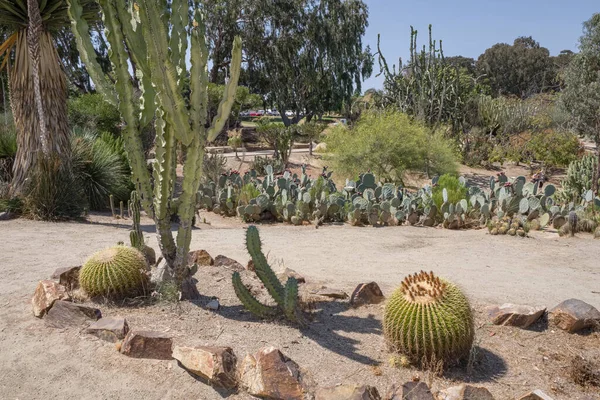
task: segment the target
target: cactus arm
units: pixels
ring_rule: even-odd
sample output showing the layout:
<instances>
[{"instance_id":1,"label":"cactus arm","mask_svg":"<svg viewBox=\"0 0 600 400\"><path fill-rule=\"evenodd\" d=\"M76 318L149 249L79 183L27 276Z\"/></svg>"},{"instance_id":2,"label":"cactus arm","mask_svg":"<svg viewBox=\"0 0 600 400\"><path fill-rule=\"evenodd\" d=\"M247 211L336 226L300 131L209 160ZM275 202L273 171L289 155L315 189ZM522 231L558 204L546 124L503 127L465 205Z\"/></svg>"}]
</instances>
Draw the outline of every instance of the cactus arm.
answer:
<instances>
[{"instance_id":1,"label":"cactus arm","mask_svg":"<svg viewBox=\"0 0 600 400\"><path fill-rule=\"evenodd\" d=\"M191 32L190 79L190 87L191 89L190 102L192 125L193 132L197 134L205 128L207 117L208 93L206 89L208 84L208 73L207 68L208 50L205 37L205 26L202 15L199 9L196 9L194 16L194 25ZM204 141L204 134L202 138Z\"/></svg>"},{"instance_id":2,"label":"cactus arm","mask_svg":"<svg viewBox=\"0 0 600 400\"><path fill-rule=\"evenodd\" d=\"M164 117L167 124L171 126L176 137L184 146L189 146L193 137L184 100L177 85L175 67L168 57L167 31L158 10L158 6L154 0L139 0L140 16L144 38L148 46L148 59L153 85L157 91L157 96L160 100L160 105L165 110Z\"/></svg>"},{"instance_id":3,"label":"cactus arm","mask_svg":"<svg viewBox=\"0 0 600 400\"><path fill-rule=\"evenodd\" d=\"M243 284L239 272L234 272L232 278L234 290L238 298L246 309L255 315L261 318L271 318L277 315L279 311L277 308L264 305L257 300L252 294Z\"/></svg>"},{"instance_id":4,"label":"cactus arm","mask_svg":"<svg viewBox=\"0 0 600 400\"><path fill-rule=\"evenodd\" d=\"M87 22L82 16L83 8L78 0L67 0L68 6L68 14L72 22L72 31L76 39L77 47L81 58L85 65L88 72L94 83L96 88L104 97L106 101L113 105L117 106L117 97L112 85L108 81L96 59L96 54L90 38L89 26Z\"/></svg>"},{"instance_id":5,"label":"cactus arm","mask_svg":"<svg viewBox=\"0 0 600 400\"><path fill-rule=\"evenodd\" d=\"M266 288L277 304L282 305L284 304L284 288L271 268L268 264L266 259L261 250L261 244L258 229L254 226L249 226L246 232L246 245L249 253L254 263L257 276L262 281Z\"/></svg>"},{"instance_id":6,"label":"cactus arm","mask_svg":"<svg viewBox=\"0 0 600 400\"><path fill-rule=\"evenodd\" d=\"M123 133L126 151L132 169L133 181L137 191L141 194L142 205L148 216L153 217L152 198L152 191L150 181L150 175L148 171L141 141L138 131L138 121L135 114L133 88L129 74L127 61L128 57L124 48L121 44L124 40L116 14L116 10L114 6L114 0L101 0L100 2L103 12L103 18L106 29L106 35L110 44L109 57L116 73L117 79L116 87L118 98L118 104L119 110L126 123Z\"/></svg>"},{"instance_id":7,"label":"cactus arm","mask_svg":"<svg viewBox=\"0 0 600 400\"><path fill-rule=\"evenodd\" d=\"M230 67L230 78L224 90L223 97L218 107L217 114L213 119L210 127L208 131L208 141L211 142L216 138L223 128L230 114L235 98L239 78L240 74L242 54L242 42L240 37L236 36L233 43L232 56Z\"/></svg>"},{"instance_id":8,"label":"cactus arm","mask_svg":"<svg viewBox=\"0 0 600 400\"><path fill-rule=\"evenodd\" d=\"M175 244L171 230L170 211L169 209L173 190L173 177L175 165L175 138L170 126L167 125L163 119L163 111L159 108L157 111L157 116L155 124L156 130L156 160L154 164L154 205L156 226L162 253L168 262L172 262L175 255Z\"/></svg>"},{"instance_id":9,"label":"cactus arm","mask_svg":"<svg viewBox=\"0 0 600 400\"><path fill-rule=\"evenodd\" d=\"M298 308L298 284L297 280L293 277L289 277L286 283L284 290L284 301L283 306L284 312L287 318L292 321L298 321L298 316L297 312Z\"/></svg>"},{"instance_id":10,"label":"cactus arm","mask_svg":"<svg viewBox=\"0 0 600 400\"><path fill-rule=\"evenodd\" d=\"M189 24L188 7L188 0L172 0L171 9L171 35L169 45L171 52L171 60L176 69L179 89L182 88L184 79L186 75L186 65L185 58L187 50L187 35L186 28Z\"/></svg>"},{"instance_id":11,"label":"cactus arm","mask_svg":"<svg viewBox=\"0 0 600 400\"><path fill-rule=\"evenodd\" d=\"M129 213L132 220L132 229L130 233L130 240L131 246L139 249L143 249L144 243L144 239L140 224L140 201L136 191L134 189L131 193L129 209Z\"/></svg>"}]
</instances>

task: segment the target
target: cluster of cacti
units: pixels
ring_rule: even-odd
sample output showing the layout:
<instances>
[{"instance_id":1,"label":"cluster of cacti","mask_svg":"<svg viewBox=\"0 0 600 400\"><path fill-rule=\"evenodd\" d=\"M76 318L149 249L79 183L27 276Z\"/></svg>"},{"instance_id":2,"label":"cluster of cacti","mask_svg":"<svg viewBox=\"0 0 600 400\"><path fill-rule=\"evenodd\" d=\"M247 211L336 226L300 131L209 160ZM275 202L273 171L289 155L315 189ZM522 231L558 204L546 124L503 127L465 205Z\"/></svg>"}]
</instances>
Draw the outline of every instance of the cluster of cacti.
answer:
<instances>
[{"instance_id":1,"label":"cluster of cacti","mask_svg":"<svg viewBox=\"0 0 600 400\"><path fill-rule=\"evenodd\" d=\"M566 176L561 182L561 189L558 194L559 199L564 202L574 202L578 203L583 201L592 202L594 198L592 191L591 193L593 176L598 167L597 163L597 159L593 154L588 154L579 159L572 162L569 165ZM595 201L597 207L600 207L600 199L596 197Z\"/></svg>"},{"instance_id":2,"label":"cluster of cacti","mask_svg":"<svg viewBox=\"0 0 600 400\"><path fill-rule=\"evenodd\" d=\"M472 312L468 300L458 287L447 281L439 278L433 274L421 271L405 278L398 289L392 294L385 307L383 325L385 339L393 350L403 354L413 362L428 365L440 362L447 364L455 362L468 356L474 340L474 325Z\"/></svg>"},{"instance_id":3,"label":"cluster of cacti","mask_svg":"<svg viewBox=\"0 0 600 400\"><path fill-rule=\"evenodd\" d=\"M598 227L598 223L592 218L586 210L573 211L569 212L567 221L558 229L559 236L574 236L577 232L595 233Z\"/></svg>"},{"instance_id":4,"label":"cluster of cacti","mask_svg":"<svg viewBox=\"0 0 600 400\"><path fill-rule=\"evenodd\" d=\"M212 122L208 120L208 50L202 6L198 2L190 3L184 0L173 0L168 3L145 0L133 1L99 0L105 31L103 35L110 47L108 52L112 67L110 76L105 75L96 58L88 24L82 16L83 10L79 0L67 0L72 27L80 55L99 93L103 94L107 102L117 106L124 120L123 138L135 186L146 214L155 221L160 247L170 272L162 275L167 278L173 276L178 284L182 284L187 274L187 261L195 207L196 193L201 180L205 144L214 140L223 128L233 105L241 67L241 39L237 36L233 42L229 75L222 98ZM152 175L148 169L141 138L141 131L152 122L156 131L155 152ZM178 147L186 151L181 191L176 208L174 203L175 174ZM179 222L177 237L172 236L171 217L175 208ZM184 82L189 80L189 98L184 97ZM132 64L136 75L132 77Z\"/></svg>"},{"instance_id":5,"label":"cluster of cacti","mask_svg":"<svg viewBox=\"0 0 600 400\"><path fill-rule=\"evenodd\" d=\"M283 315L290 321L302 323L303 321L299 307L298 288L298 281L293 277L289 277L285 285L281 283L269 265L267 260L261 249L261 243L258 230L255 226L249 226L246 232L246 246L254 264L256 274L275 302L276 306L265 305L258 301L246 286L245 287L238 272L233 272L232 281L235 293L246 309L261 318L271 318L279 315Z\"/></svg>"},{"instance_id":6,"label":"cluster of cacti","mask_svg":"<svg viewBox=\"0 0 600 400\"><path fill-rule=\"evenodd\" d=\"M81 287L89 296L104 296L110 298L119 298L137 295L143 293L146 288L148 280L145 271L149 268L146 259L140 251L132 247L119 245L102 250L92 255L83 265L79 274L79 282Z\"/></svg>"},{"instance_id":7,"label":"cluster of cacti","mask_svg":"<svg viewBox=\"0 0 600 400\"><path fill-rule=\"evenodd\" d=\"M512 218L508 216L505 216L501 218L495 218L489 221L487 225L489 233L492 235L505 235L526 237L531 228L535 230L540 229L539 222L530 222L524 217L515 216Z\"/></svg>"}]
</instances>

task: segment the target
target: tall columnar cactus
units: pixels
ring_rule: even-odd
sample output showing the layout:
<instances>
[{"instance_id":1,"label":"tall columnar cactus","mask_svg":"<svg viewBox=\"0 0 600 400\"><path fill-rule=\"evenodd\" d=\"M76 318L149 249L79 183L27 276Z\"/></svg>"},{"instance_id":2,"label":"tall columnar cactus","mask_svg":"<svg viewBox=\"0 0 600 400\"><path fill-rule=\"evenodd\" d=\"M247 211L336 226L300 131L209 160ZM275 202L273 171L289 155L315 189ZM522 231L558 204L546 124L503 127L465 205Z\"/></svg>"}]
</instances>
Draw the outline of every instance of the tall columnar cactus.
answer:
<instances>
[{"instance_id":1,"label":"tall columnar cactus","mask_svg":"<svg viewBox=\"0 0 600 400\"><path fill-rule=\"evenodd\" d=\"M288 320L303 323L299 309L298 294L298 283L295 278L289 277L285 286L283 286L269 265L261 249L261 243L258 230L255 226L249 226L246 232L246 245L255 267L255 272L264 285L268 292L275 301L278 306L268 306L260 303L244 285L238 272L234 273L232 279L235 293L246 309L258 316L262 318L268 318L283 314Z\"/></svg>"},{"instance_id":2,"label":"tall columnar cactus","mask_svg":"<svg viewBox=\"0 0 600 400\"><path fill-rule=\"evenodd\" d=\"M383 325L385 338L393 349L405 355L414 362L428 365L438 362L451 363L467 356L471 349L474 337L474 328L473 317L469 303L464 294L453 284L437 277L432 272L428 273L421 271L405 278L400 287L392 294L385 308Z\"/></svg>"},{"instance_id":3,"label":"tall columnar cactus","mask_svg":"<svg viewBox=\"0 0 600 400\"><path fill-rule=\"evenodd\" d=\"M144 239L140 224L140 200L138 195L136 191L132 191L131 194L129 206L129 213L132 219L132 229L130 232L130 242L131 246L136 248L140 250L144 247Z\"/></svg>"},{"instance_id":4,"label":"tall columnar cactus","mask_svg":"<svg viewBox=\"0 0 600 400\"><path fill-rule=\"evenodd\" d=\"M83 18L80 0L68 0L69 14L81 57L97 88L110 103L117 105L125 122L123 134L135 186L145 212L155 220L160 248L172 274L164 275L174 277L177 283L182 283L188 275L186 269L196 194L201 178L205 144L215 139L225 124L233 103L240 71L241 57L241 39L236 37L233 44L230 76L213 122L207 121L208 96L207 91L208 78L207 65L208 54L203 17L197 0L193 5L193 16L189 14L188 0L140 0L127 2L120 0L99 0L106 29L105 36L110 46L109 55L113 68L114 85L102 72L96 60L88 26ZM177 209L180 224L176 239L171 235L171 220L177 149L178 145L186 150L182 188ZM147 169L140 135L141 129L153 121L156 129L156 156L152 176ZM129 65L134 65L141 95L139 99L135 94ZM191 90L188 107L182 93L183 81L189 76ZM191 68L187 70L187 55ZM140 103L140 113L134 111Z\"/></svg>"}]
</instances>

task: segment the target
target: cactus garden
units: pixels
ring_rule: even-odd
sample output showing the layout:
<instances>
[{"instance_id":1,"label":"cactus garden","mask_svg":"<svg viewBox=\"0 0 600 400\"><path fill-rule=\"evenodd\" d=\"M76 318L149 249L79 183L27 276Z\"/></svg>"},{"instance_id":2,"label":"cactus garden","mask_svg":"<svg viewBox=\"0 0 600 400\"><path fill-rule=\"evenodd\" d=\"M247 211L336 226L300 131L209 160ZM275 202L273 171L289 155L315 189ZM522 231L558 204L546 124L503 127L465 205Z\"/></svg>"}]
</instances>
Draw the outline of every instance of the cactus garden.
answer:
<instances>
[{"instance_id":1,"label":"cactus garden","mask_svg":"<svg viewBox=\"0 0 600 400\"><path fill-rule=\"evenodd\" d=\"M419 4L377 4L369 0L223 1L219 0L0 0L0 273L0 399L39 399L500 400L600 400L600 15L591 4L577 6L578 15L547 8L548 19L529 1L518 10L523 18L508 18L504 7L489 14L457 2L449 10ZM545 33L542 44L530 36L519 36L511 43L494 43L513 31ZM437 20L443 27L406 25L400 14L422 21ZM410 41L409 49L400 49L402 32Z\"/></svg>"}]
</instances>

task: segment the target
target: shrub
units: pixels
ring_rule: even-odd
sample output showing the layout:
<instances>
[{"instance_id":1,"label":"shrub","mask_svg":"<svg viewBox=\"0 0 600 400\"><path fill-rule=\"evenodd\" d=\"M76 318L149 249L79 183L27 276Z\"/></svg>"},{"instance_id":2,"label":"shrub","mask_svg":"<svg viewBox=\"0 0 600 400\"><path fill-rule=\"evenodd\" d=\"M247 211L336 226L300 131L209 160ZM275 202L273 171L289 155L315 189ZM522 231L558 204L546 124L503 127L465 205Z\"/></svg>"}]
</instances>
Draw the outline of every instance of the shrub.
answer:
<instances>
[{"instance_id":1,"label":"shrub","mask_svg":"<svg viewBox=\"0 0 600 400\"><path fill-rule=\"evenodd\" d=\"M71 167L71 160L65 160L55 155L44 157L40 155L33 170L30 174L24 193L24 213L31 218L45 220L56 220L80 217L86 205L85 194L80 181L74 173Z\"/></svg>"},{"instance_id":2,"label":"shrub","mask_svg":"<svg viewBox=\"0 0 600 400\"><path fill-rule=\"evenodd\" d=\"M370 111L364 113L354 126L350 128L338 125L329 132L326 140L328 152L332 154L332 162L339 173L351 176L356 176L368 169L383 180L392 181L402 181L406 172L410 171L426 173L432 175L456 172L456 158L452 149L452 142L444 138L440 132L432 132L424 125L410 119L406 114L390 110L382 112Z\"/></svg>"},{"instance_id":3,"label":"shrub","mask_svg":"<svg viewBox=\"0 0 600 400\"><path fill-rule=\"evenodd\" d=\"M261 119L257 121L257 133L259 137L275 150L274 158L281 160L285 167L289 159L295 139L300 129L297 125L293 125L286 127L281 123L273 123L266 119Z\"/></svg>"},{"instance_id":4,"label":"shrub","mask_svg":"<svg viewBox=\"0 0 600 400\"><path fill-rule=\"evenodd\" d=\"M16 131L12 122L12 117L6 117L8 123L5 123L0 124L0 181L9 182L12 180L12 169L17 149Z\"/></svg>"},{"instance_id":5,"label":"shrub","mask_svg":"<svg viewBox=\"0 0 600 400\"><path fill-rule=\"evenodd\" d=\"M210 153L205 155L203 162L203 179L204 183L213 182L218 182L219 177L226 171L226 167L227 161L225 157L219 154Z\"/></svg>"},{"instance_id":6,"label":"shrub","mask_svg":"<svg viewBox=\"0 0 600 400\"><path fill-rule=\"evenodd\" d=\"M91 210L102 210L109 207L109 196L112 194L117 203L121 201L128 202L132 188L129 165L125 157L121 138L115 138L108 134L99 137L93 132L88 130L74 129L71 140L73 165L73 171L84 191L88 205Z\"/></svg>"},{"instance_id":7,"label":"shrub","mask_svg":"<svg viewBox=\"0 0 600 400\"><path fill-rule=\"evenodd\" d=\"M267 165L271 165L273 169L273 174L281 174L285 170L285 166L280 159L274 159L267 156L262 157L260 156L255 156L254 161L251 163L250 168L256 170L258 175L266 175L266 171L265 168Z\"/></svg>"},{"instance_id":8,"label":"shrub","mask_svg":"<svg viewBox=\"0 0 600 400\"><path fill-rule=\"evenodd\" d=\"M570 201L579 202L584 193L592 188L593 175L595 170L597 169L597 160L594 155L588 154L579 159L572 162L569 165L566 176L561 182L561 189L558 194L561 201L570 202Z\"/></svg>"},{"instance_id":9,"label":"shrub","mask_svg":"<svg viewBox=\"0 0 600 400\"><path fill-rule=\"evenodd\" d=\"M467 188L461 183L457 177L449 174L445 174L440 177L436 185L433 189L433 199L439 211L443 203L443 189L446 189L448 197L448 202L455 204L461 200L466 198L467 192Z\"/></svg>"},{"instance_id":10,"label":"shrub","mask_svg":"<svg viewBox=\"0 0 600 400\"><path fill-rule=\"evenodd\" d=\"M118 109L104 100L101 94L85 94L81 96L69 99L68 106L68 110L69 122L71 127L79 127L86 128L103 132L109 132L113 134L118 134L120 130L119 126L121 122L121 118Z\"/></svg>"}]
</instances>

